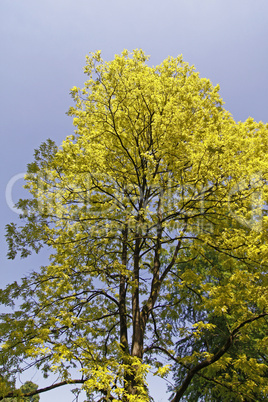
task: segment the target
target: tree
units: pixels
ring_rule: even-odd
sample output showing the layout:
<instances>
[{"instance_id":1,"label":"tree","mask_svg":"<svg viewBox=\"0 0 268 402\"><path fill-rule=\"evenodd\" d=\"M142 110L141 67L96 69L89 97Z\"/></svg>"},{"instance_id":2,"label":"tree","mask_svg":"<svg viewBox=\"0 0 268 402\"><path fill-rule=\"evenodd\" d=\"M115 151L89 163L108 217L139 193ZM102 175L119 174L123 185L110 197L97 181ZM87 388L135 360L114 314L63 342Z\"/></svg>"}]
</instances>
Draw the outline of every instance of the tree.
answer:
<instances>
[{"instance_id":1,"label":"tree","mask_svg":"<svg viewBox=\"0 0 268 402\"><path fill-rule=\"evenodd\" d=\"M45 246L51 249L50 263L22 279L22 284L13 283L0 293L2 303L13 306L15 298L21 300L20 309L3 315L0 329L2 372L9 372L11 380L20 371L36 365L48 377L53 372L60 379L46 390L66 384L82 384L90 400L109 401L149 401L150 395L145 376L149 370L162 377L173 373L175 384L170 389L170 401L191 400L218 400L239 401L264 400L268 397L267 330L267 184L268 164L266 152L268 144L267 125L255 122L250 118L245 122L236 123L228 112L224 110L218 86L213 87L208 79L203 79L180 57L167 59L154 68L147 65L148 58L140 49L130 53L125 50L112 61L104 63L99 52L88 55L85 70L88 78L83 89L72 88L71 93L75 102L69 113L74 117L75 134L67 138L58 149L50 139L35 151L35 161L29 165L25 183L32 197L16 204L22 211L23 226L7 225L9 258L14 258L18 252L23 258Z\"/></svg>"}]
</instances>

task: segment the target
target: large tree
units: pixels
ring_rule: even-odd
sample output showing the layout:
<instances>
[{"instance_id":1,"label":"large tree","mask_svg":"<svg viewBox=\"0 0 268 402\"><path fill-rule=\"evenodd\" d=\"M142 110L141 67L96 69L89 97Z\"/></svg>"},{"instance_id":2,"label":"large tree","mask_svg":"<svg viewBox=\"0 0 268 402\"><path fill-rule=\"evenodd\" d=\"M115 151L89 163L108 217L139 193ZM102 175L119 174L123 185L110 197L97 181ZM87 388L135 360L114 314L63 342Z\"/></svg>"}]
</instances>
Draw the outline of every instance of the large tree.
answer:
<instances>
[{"instance_id":1,"label":"large tree","mask_svg":"<svg viewBox=\"0 0 268 402\"><path fill-rule=\"evenodd\" d=\"M18 297L14 313L3 314L0 328L2 373L9 373L10 380L19 372L35 365L49 380L51 372L58 376L58 381L46 389L70 383L82 385L90 400L109 401L150 401L150 392L146 383L146 375L149 370L161 376L173 373L175 386L170 386L170 400L243 401L266 400L268 396L267 329L267 227L268 127L249 118L245 123L236 123L228 112L224 110L218 87L213 87L209 80L200 78L197 72L179 57L165 59L160 66L148 66L148 58L140 49L131 53L124 51L109 62L103 62L100 52L88 55L85 70L88 78L83 89L75 87L70 90L76 105L70 109L77 130L58 147L50 139L35 152L35 161L29 165L25 183L32 197L18 202L24 224L18 228L15 224L8 225L9 258L14 258L18 252L23 258L45 246L52 250L49 263L22 279L21 284L13 283L1 292L1 302L11 306ZM8 394L3 388L2 397Z\"/></svg>"}]
</instances>

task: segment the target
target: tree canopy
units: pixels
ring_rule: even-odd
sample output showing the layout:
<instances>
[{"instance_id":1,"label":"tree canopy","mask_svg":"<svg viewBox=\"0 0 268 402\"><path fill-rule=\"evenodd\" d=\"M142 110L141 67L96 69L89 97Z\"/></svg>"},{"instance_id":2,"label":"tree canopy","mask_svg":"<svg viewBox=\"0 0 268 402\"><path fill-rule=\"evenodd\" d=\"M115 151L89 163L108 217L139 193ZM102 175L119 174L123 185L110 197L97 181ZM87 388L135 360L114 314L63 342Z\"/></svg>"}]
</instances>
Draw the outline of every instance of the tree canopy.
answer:
<instances>
[{"instance_id":1,"label":"tree canopy","mask_svg":"<svg viewBox=\"0 0 268 402\"><path fill-rule=\"evenodd\" d=\"M14 312L2 314L0 330L0 374L9 373L10 381L20 372L35 366L49 379L51 374L58 375L58 381L46 389L67 384L80 384L92 401L112 401L145 402L151 399L146 377L149 371L158 376L174 378L168 389L170 401L254 401L268 400L267 328L267 269L268 259L267 230L268 126L251 118L238 124L224 108L219 93L219 86L215 87L179 57L169 57L156 67L148 66L148 57L140 50L124 51L109 62L102 61L100 52L89 54L85 70L88 77L83 89L73 87L71 92L75 105L69 109L76 129L58 148L51 139L40 146L25 178L31 197L16 204L21 210L22 225L11 224L6 227L10 258L25 257L45 246L51 250L49 263L1 291L1 303L14 307ZM2 398L14 392L3 387Z\"/></svg>"}]
</instances>

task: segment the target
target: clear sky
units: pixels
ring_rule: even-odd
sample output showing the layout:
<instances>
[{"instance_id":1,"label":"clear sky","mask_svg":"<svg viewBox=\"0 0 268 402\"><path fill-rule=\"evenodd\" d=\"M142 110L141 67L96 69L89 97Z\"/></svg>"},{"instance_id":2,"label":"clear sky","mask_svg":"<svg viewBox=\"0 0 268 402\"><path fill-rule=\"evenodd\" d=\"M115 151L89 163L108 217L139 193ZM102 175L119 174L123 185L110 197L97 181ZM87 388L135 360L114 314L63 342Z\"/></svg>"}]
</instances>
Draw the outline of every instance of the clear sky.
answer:
<instances>
[{"instance_id":1,"label":"clear sky","mask_svg":"<svg viewBox=\"0 0 268 402\"><path fill-rule=\"evenodd\" d=\"M72 132L72 120L64 114L72 104L69 91L74 85L81 86L86 78L82 74L85 56L89 51L102 50L104 58L109 60L124 49L141 48L151 56L150 63L156 65L168 56L183 54L184 60L195 65L201 76L210 78L215 85L219 83L225 106L237 120L244 120L250 116L257 120L268 121L268 0L94 0L0 0L0 82L1 86L0 111L1 156L0 199L1 271L0 288L44 263L45 255L23 260L7 261L5 256L7 248L4 239L4 228L7 223L17 220L17 215L11 208L12 200L26 196L25 190L21 190L23 183L22 177L28 163L32 161L33 150L49 137L59 143ZM40 402L71 402L75 397L62 389L52 394L43 394ZM155 402L167 401L164 383L159 380L153 383ZM35 374L33 381L40 382Z\"/></svg>"}]
</instances>

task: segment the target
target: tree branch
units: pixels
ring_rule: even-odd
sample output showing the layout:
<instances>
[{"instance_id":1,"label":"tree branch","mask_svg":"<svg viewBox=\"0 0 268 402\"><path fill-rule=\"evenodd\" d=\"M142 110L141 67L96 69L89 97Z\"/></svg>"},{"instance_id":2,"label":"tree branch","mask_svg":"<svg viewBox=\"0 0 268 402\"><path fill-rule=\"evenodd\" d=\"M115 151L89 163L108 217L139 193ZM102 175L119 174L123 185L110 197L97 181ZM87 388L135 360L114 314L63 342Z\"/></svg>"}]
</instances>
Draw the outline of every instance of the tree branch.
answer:
<instances>
[{"instance_id":1,"label":"tree branch","mask_svg":"<svg viewBox=\"0 0 268 402\"><path fill-rule=\"evenodd\" d=\"M34 396L34 395L46 392L59 387L70 384L82 384L86 382L88 380L84 379L76 379L74 380L68 380L57 383L47 387L38 389L34 391L27 393L23 393L23 396L26 397ZM10 392L7 394L3 396L0 396L0 400L2 400L6 398L9 398L16 397L18 392L17 390Z\"/></svg>"},{"instance_id":2,"label":"tree branch","mask_svg":"<svg viewBox=\"0 0 268 402\"><path fill-rule=\"evenodd\" d=\"M171 402L179 402L184 394L195 374L196 374L201 370L219 360L227 351L232 345L235 337L238 333L241 328L250 323L255 321L268 315L268 313L263 313L259 315L246 320L240 324L232 331L227 339L226 343L210 358L204 360L191 369L189 371L186 377L181 386L174 397Z\"/></svg>"}]
</instances>

